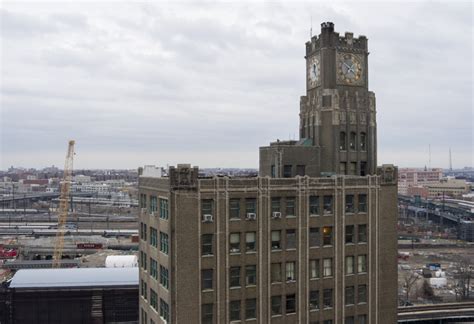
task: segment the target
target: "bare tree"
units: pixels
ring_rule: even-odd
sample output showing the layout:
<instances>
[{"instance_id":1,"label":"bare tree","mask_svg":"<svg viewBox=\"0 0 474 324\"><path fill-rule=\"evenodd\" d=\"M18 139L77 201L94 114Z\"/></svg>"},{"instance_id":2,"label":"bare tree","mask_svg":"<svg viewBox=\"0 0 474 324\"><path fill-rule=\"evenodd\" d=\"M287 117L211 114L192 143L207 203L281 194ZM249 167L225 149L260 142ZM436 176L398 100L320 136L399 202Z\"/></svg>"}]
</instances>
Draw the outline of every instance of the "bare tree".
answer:
<instances>
[{"instance_id":1,"label":"bare tree","mask_svg":"<svg viewBox=\"0 0 474 324\"><path fill-rule=\"evenodd\" d=\"M410 301L410 294L412 289L416 284L420 277L416 272L411 272L411 271L404 274L403 279L403 286L405 289L405 305L409 303Z\"/></svg>"},{"instance_id":2,"label":"bare tree","mask_svg":"<svg viewBox=\"0 0 474 324\"><path fill-rule=\"evenodd\" d=\"M474 271L471 260L465 257L460 257L456 263L454 268L456 272L454 276L455 282L455 292L457 297L461 299L470 299L470 282L474 275Z\"/></svg>"}]
</instances>

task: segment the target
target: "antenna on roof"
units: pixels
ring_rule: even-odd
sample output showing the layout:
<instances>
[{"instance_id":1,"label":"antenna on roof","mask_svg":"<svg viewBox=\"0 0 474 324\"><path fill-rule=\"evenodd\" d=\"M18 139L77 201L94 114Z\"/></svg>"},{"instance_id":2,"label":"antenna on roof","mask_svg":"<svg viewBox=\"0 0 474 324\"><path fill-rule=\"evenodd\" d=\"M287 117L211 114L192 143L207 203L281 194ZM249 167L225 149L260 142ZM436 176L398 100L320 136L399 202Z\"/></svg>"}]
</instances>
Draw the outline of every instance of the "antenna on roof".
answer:
<instances>
[{"instance_id":1,"label":"antenna on roof","mask_svg":"<svg viewBox=\"0 0 474 324\"><path fill-rule=\"evenodd\" d=\"M451 146L449 149L449 167L451 174L452 172L452 161Z\"/></svg>"},{"instance_id":2,"label":"antenna on roof","mask_svg":"<svg viewBox=\"0 0 474 324\"><path fill-rule=\"evenodd\" d=\"M431 144L429 144L429 162L428 167L431 171Z\"/></svg>"}]
</instances>

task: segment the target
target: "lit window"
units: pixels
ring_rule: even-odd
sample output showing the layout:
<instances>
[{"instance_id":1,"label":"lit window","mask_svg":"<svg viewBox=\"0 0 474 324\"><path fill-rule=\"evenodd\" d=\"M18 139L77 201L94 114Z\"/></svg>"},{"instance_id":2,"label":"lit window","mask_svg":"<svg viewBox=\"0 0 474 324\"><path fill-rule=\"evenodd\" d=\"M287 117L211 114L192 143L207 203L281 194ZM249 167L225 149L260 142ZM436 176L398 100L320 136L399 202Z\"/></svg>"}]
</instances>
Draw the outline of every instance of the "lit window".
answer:
<instances>
[{"instance_id":1,"label":"lit window","mask_svg":"<svg viewBox=\"0 0 474 324\"><path fill-rule=\"evenodd\" d=\"M240 233L232 233L231 232L229 241L230 245L230 253L240 253Z\"/></svg>"},{"instance_id":2,"label":"lit window","mask_svg":"<svg viewBox=\"0 0 474 324\"><path fill-rule=\"evenodd\" d=\"M332 276L332 259L330 258L327 258L323 259L323 275L324 277L328 277Z\"/></svg>"},{"instance_id":3,"label":"lit window","mask_svg":"<svg viewBox=\"0 0 474 324\"><path fill-rule=\"evenodd\" d=\"M323 245L325 246L332 245L332 227L323 227Z\"/></svg>"},{"instance_id":4,"label":"lit window","mask_svg":"<svg viewBox=\"0 0 474 324\"><path fill-rule=\"evenodd\" d=\"M320 277L320 264L319 260L310 260L310 279L315 279Z\"/></svg>"},{"instance_id":5,"label":"lit window","mask_svg":"<svg viewBox=\"0 0 474 324\"><path fill-rule=\"evenodd\" d=\"M286 280L289 281L294 281L296 280L295 269L295 262L286 262Z\"/></svg>"}]
</instances>

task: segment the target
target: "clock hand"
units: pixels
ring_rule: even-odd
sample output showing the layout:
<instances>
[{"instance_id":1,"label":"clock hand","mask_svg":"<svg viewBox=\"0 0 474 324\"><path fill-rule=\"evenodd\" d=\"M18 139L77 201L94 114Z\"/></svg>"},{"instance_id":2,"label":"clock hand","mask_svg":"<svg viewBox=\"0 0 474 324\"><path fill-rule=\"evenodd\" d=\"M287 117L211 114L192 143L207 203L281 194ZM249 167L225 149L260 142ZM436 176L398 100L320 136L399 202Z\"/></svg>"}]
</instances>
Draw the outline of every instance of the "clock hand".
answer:
<instances>
[{"instance_id":1,"label":"clock hand","mask_svg":"<svg viewBox=\"0 0 474 324\"><path fill-rule=\"evenodd\" d=\"M352 66L349 66L347 63L343 62L344 65L349 69L351 69Z\"/></svg>"}]
</instances>

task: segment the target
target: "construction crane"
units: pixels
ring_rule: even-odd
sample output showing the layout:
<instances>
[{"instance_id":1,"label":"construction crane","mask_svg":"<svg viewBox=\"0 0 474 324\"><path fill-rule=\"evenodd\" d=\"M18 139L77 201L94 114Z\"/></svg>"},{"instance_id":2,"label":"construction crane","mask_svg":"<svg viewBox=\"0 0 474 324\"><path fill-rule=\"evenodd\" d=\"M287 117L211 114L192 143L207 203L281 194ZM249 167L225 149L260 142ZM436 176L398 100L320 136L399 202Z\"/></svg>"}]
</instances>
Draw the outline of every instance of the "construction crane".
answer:
<instances>
[{"instance_id":1,"label":"construction crane","mask_svg":"<svg viewBox=\"0 0 474 324\"><path fill-rule=\"evenodd\" d=\"M70 140L68 144L68 149L66 157L64 170L64 174L61 185L61 190L59 202L58 224L54 249L54 253L52 265L53 268L59 268L61 263L62 256L64 244L64 240L65 226L67 220L68 212L68 205L69 201L70 189L72 177L74 150L75 140Z\"/></svg>"}]
</instances>

